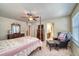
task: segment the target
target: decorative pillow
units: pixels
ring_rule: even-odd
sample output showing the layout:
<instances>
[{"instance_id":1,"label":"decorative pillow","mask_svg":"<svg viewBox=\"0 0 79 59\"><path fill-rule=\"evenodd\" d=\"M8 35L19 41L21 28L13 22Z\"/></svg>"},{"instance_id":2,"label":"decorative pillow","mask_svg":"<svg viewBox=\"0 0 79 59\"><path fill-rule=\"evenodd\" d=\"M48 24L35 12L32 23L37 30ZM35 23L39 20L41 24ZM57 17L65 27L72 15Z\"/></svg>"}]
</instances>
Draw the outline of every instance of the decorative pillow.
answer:
<instances>
[{"instance_id":1,"label":"decorative pillow","mask_svg":"<svg viewBox=\"0 0 79 59\"><path fill-rule=\"evenodd\" d=\"M61 41L65 41L66 33L61 33L58 37L59 40Z\"/></svg>"}]
</instances>

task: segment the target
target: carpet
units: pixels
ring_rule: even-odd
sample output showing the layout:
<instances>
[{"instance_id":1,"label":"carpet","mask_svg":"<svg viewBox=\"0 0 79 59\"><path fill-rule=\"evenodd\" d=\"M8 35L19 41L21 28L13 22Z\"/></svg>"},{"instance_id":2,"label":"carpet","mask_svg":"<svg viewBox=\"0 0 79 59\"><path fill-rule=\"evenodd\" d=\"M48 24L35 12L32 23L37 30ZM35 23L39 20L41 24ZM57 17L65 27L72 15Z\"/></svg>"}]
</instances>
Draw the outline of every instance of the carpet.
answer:
<instances>
[{"instance_id":1,"label":"carpet","mask_svg":"<svg viewBox=\"0 0 79 59\"><path fill-rule=\"evenodd\" d=\"M46 46L46 42L43 42L43 45L41 50L39 50L39 49L33 52L30 56L71 56L72 52L71 54L71 50L68 46L68 49L61 49L57 50L53 48L52 48L51 52L49 48L49 47Z\"/></svg>"}]
</instances>

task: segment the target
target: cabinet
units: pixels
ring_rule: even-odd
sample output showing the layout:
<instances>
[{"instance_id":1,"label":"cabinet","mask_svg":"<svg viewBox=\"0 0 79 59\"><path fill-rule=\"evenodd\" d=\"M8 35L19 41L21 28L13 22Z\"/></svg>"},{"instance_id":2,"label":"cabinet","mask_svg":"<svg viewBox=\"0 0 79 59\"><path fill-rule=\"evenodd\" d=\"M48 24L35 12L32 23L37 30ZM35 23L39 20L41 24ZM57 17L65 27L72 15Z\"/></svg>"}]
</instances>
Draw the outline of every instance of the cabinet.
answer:
<instances>
[{"instance_id":1,"label":"cabinet","mask_svg":"<svg viewBox=\"0 0 79 59\"><path fill-rule=\"evenodd\" d=\"M42 41L44 41L44 25L38 25L37 34L37 38L41 40ZM40 30L40 28L41 28L41 29Z\"/></svg>"}]
</instances>

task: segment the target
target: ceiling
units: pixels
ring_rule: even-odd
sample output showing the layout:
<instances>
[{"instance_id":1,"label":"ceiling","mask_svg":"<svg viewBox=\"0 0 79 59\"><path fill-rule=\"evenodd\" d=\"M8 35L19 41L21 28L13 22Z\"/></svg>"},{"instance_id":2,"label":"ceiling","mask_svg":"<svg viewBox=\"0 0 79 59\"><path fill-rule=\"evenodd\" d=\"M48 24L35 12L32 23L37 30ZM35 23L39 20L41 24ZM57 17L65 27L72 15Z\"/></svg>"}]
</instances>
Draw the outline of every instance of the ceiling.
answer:
<instances>
[{"instance_id":1,"label":"ceiling","mask_svg":"<svg viewBox=\"0 0 79 59\"><path fill-rule=\"evenodd\" d=\"M0 3L0 16L14 19L23 20L25 19L21 19L21 17L19 16L24 15L22 14L26 11L27 12L31 11L33 14L41 16L43 20L48 19L56 18L59 17L66 16L70 15L72 11L76 4L74 3Z\"/></svg>"}]
</instances>

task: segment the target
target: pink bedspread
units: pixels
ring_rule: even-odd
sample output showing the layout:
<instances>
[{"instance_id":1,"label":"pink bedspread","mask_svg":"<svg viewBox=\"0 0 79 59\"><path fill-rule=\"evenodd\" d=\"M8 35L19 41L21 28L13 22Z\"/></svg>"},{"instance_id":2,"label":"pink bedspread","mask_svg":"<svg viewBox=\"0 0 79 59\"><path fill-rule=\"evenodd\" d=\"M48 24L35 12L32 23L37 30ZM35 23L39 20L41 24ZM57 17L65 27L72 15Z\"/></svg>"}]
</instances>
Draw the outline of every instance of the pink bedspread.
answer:
<instances>
[{"instance_id":1,"label":"pink bedspread","mask_svg":"<svg viewBox=\"0 0 79 59\"><path fill-rule=\"evenodd\" d=\"M26 50L26 52L24 52L21 54L26 53L24 54L29 55L32 51L38 47L42 46L42 42L38 39L34 40L36 39L33 38L29 39L29 41L33 39L34 39L33 42L27 44L27 41L26 44L21 44L23 45L19 44L21 45L17 47L4 50L1 50L0 52L0 56L7 56L20 55L18 54L24 50ZM28 40L26 39L25 39L26 41ZM23 38L23 40L24 40L24 39ZM23 42L22 41L22 43L23 43Z\"/></svg>"}]
</instances>

